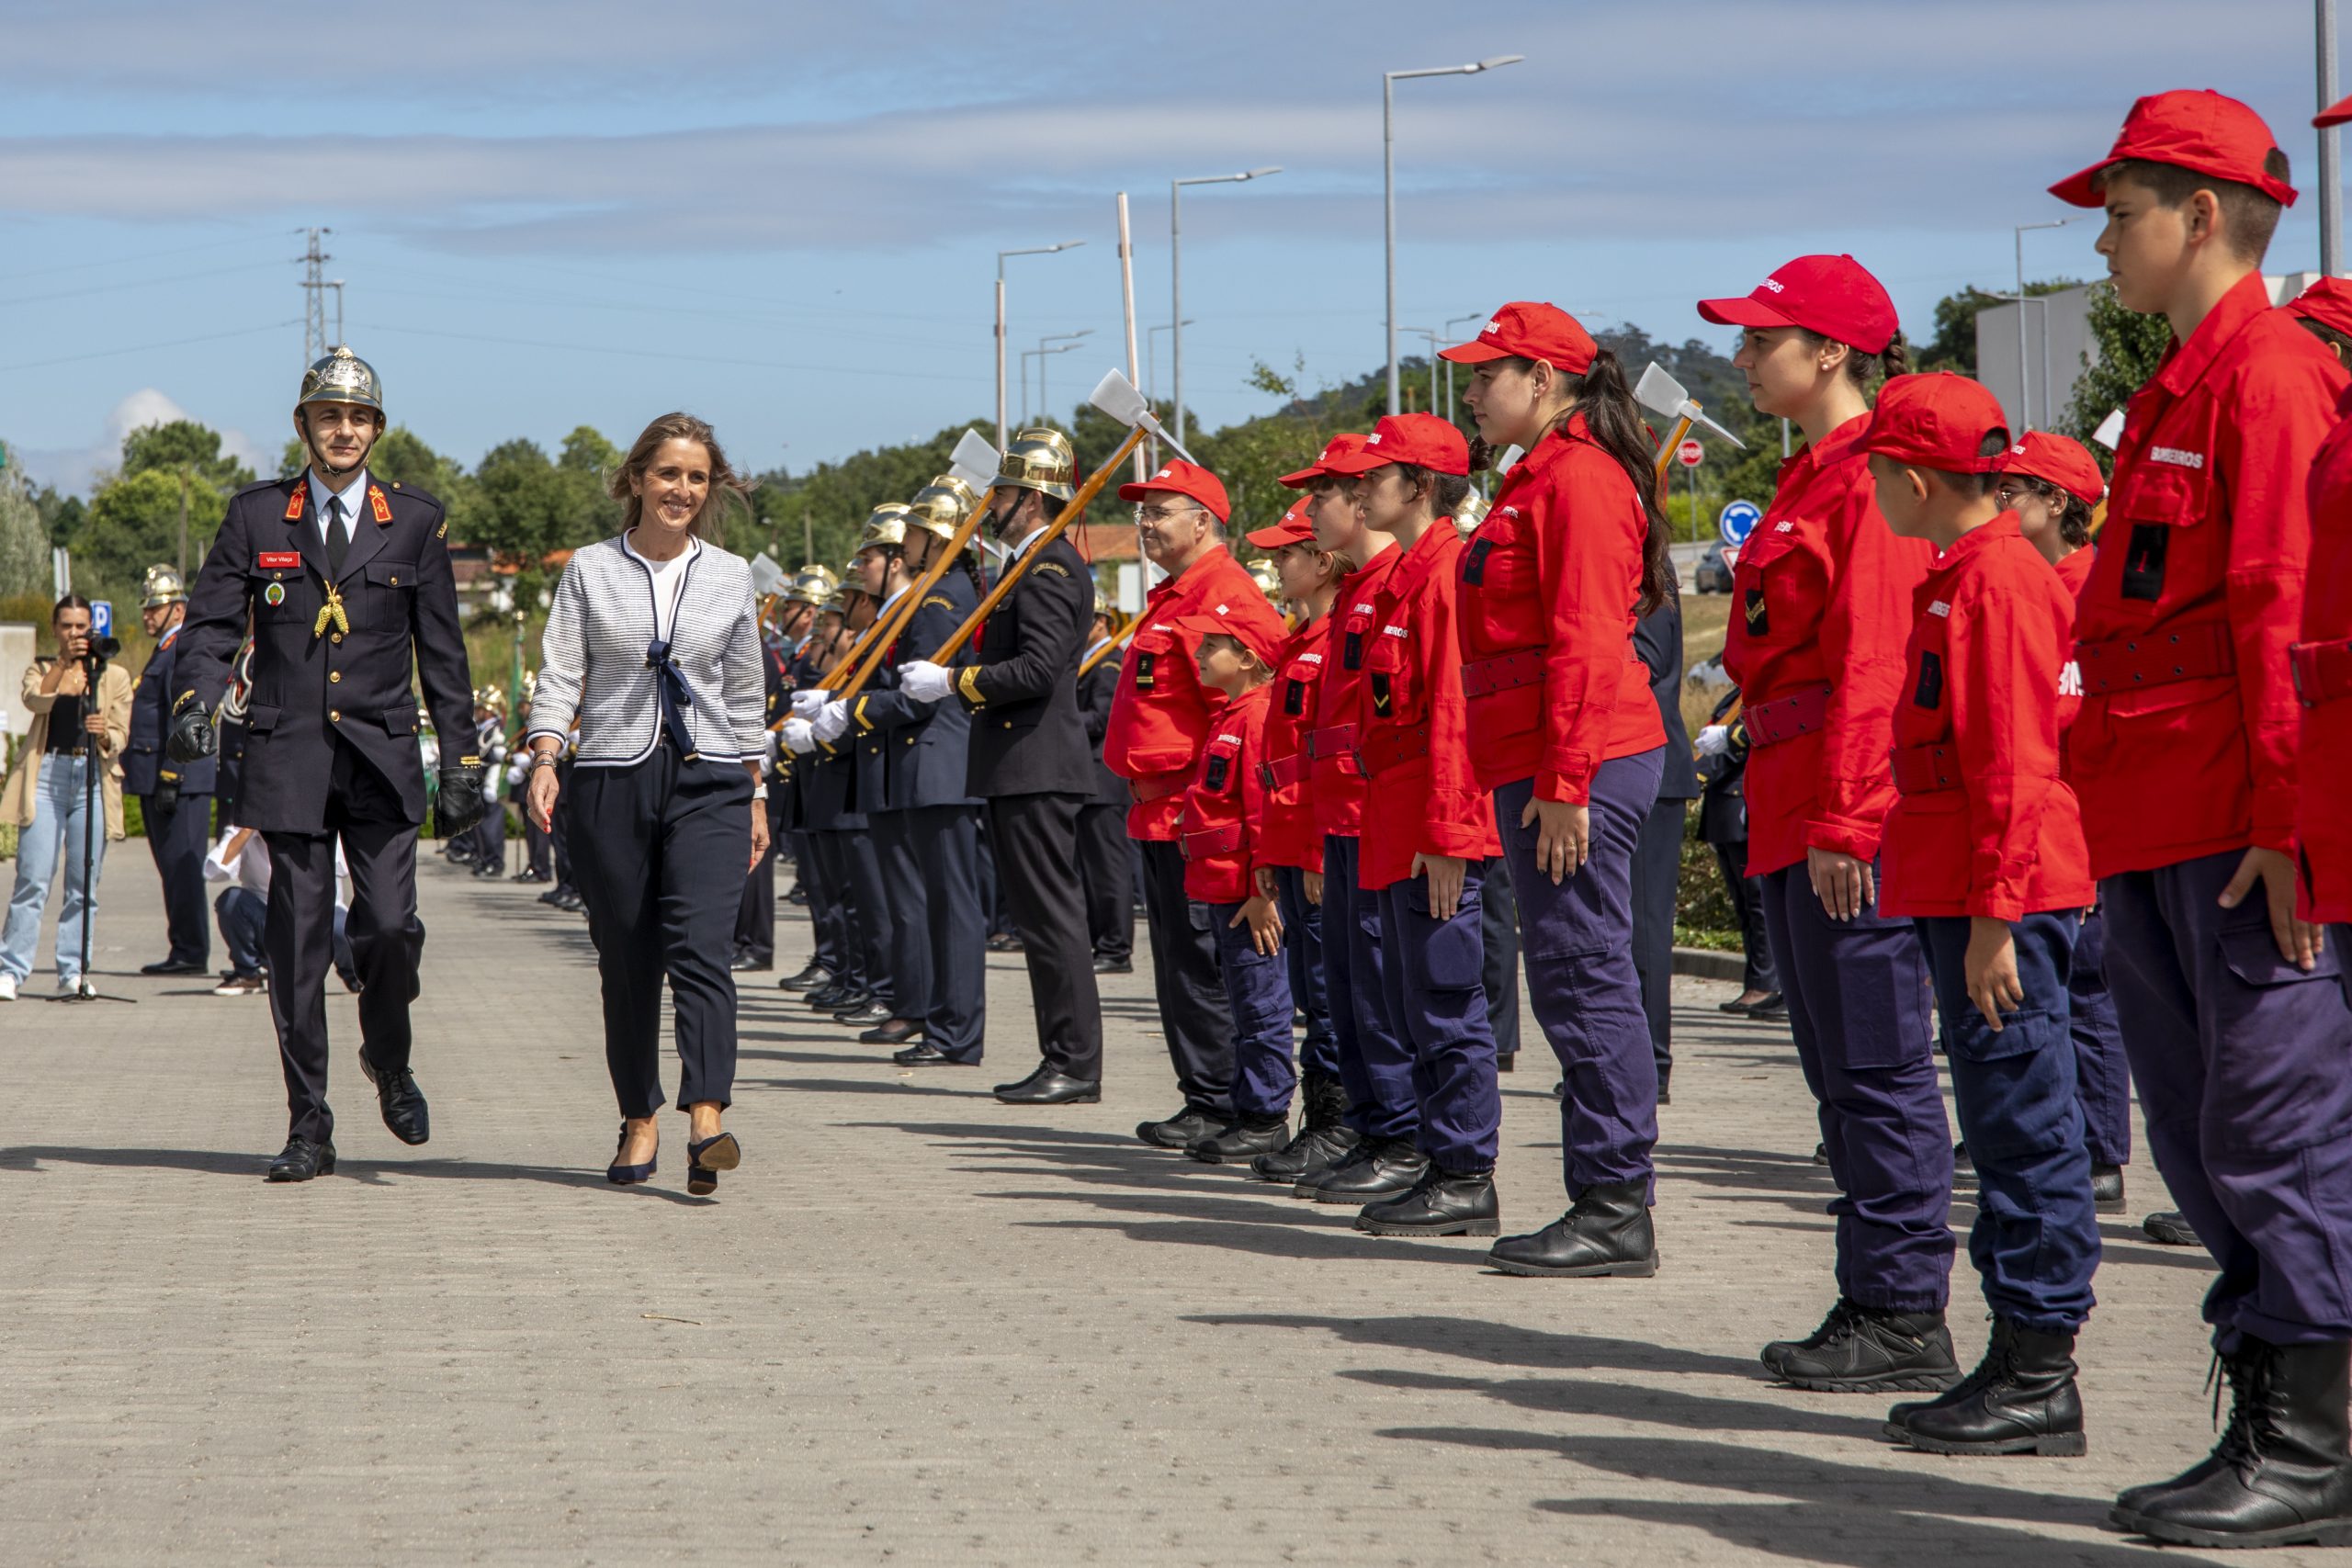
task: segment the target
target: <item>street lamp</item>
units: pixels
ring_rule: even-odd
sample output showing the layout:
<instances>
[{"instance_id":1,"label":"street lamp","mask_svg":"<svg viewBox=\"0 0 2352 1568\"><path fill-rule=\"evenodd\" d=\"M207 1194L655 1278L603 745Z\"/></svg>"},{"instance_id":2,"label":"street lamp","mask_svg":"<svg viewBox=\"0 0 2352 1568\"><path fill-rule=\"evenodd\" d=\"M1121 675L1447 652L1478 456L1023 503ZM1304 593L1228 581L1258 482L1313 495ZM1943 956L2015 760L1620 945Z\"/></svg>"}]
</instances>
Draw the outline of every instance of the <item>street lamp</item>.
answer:
<instances>
[{"instance_id":1,"label":"street lamp","mask_svg":"<svg viewBox=\"0 0 2352 1568\"><path fill-rule=\"evenodd\" d=\"M1039 402L1038 418L1050 422L1050 407L1046 400L1045 355L1073 351L1080 346L1079 341L1091 334L1093 330L1090 328L1069 333L1047 334L1040 338L1038 348L1031 352L1040 362ZM1045 345L1056 343L1064 344L1063 347L1049 349ZM1024 367L1023 389L1025 412L1025 370Z\"/></svg>"},{"instance_id":2,"label":"street lamp","mask_svg":"<svg viewBox=\"0 0 2352 1568\"><path fill-rule=\"evenodd\" d=\"M1450 423L1453 423L1456 405L1454 395L1453 361L1446 360L1444 375L1445 407L1444 416ZM1447 336L1452 336L1455 326L1462 323L1481 321L1485 316L1484 311L1452 318L1443 323L1443 331Z\"/></svg>"},{"instance_id":3,"label":"street lamp","mask_svg":"<svg viewBox=\"0 0 2352 1568\"><path fill-rule=\"evenodd\" d=\"M1004 263L1008 256L1055 254L1082 245L1085 242L1081 239L1042 247L1021 248L998 252L998 272L995 288L995 316L997 440L998 448L1001 454L1007 444L1006 334L1006 303Z\"/></svg>"},{"instance_id":4,"label":"street lamp","mask_svg":"<svg viewBox=\"0 0 2352 1568\"><path fill-rule=\"evenodd\" d=\"M1428 344L1430 352L1429 364L1430 381L1430 407L1427 412L1434 412L1438 390L1437 358L1439 333L1436 329L1406 326L1398 328L1398 332L1424 336Z\"/></svg>"},{"instance_id":5,"label":"street lamp","mask_svg":"<svg viewBox=\"0 0 2352 1568\"><path fill-rule=\"evenodd\" d=\"M1182 326L1181 250L1181 193L1182 186L1244 182L1283 172L1279 166L1266 166L1237 174L1171 180L1170 231L1171 246L1171 335L1173 431L1176 445L1182 446L1185 436L1184 406L1182 392Z\"/></svg>"},{"instance_id":6,"label":"street lamp","mask_svg":"<svg viewBox=\"0 0 2352 1568\"><path fill-rule=\"evenodd\" d=\"M1439 76L1473 74L1523 61L1524 56L1515 54L1489 58L1464 65L1384 73L1384 170L1385 240L1387 363L1387 412L1392 414L1401 412L1396 349L1396 218L1393 143L1393 87L1397 80Z\"/></svg>"},{"instance_id":7,"label":"street lamp","mask_svg":"<svg viewBox=\"0 0 2352 1568\"><path fill-rule=\"evenodd\" d=\"M2023 431L2031 431L2032 425L2027 363L2027 337L2025 308L2026 291L2023 255L2023 234L2029 231L2059 229L2078 220L2080 215L2049 221L2014 226L2017 290L2018 303L2018 369L2020 381L2019 419ZM2043 321L2046 350L2047 317L2045 306Z\"/></svg>"},{"instance_id":8,"label":"street lamp","mask_svg":"<svg viewBox=\"0 0 2352 1568\"><path fill-rule=\"evenodd\" d=\"M2342 234L2340 215L2339 128L2330 127L2318 130L2318 169L2321 267L2324 276L2337 276L2341 265ZM2315 0L2318 105L2323 110L2333 106L2338 97L2335 0Z\"/></svg>"},{"instance_id":9,"label":"street lamp","mask_svg":"<svg viewBox=\"0 0 2352 1568\"><path fill-rule=\"evenodd\" d=\"M1174 330L1174 323L1163 323L1148 328L1147 333L1147 395L1148 400L1156 402L1156 334ZM1187 326L1196 324L1196 320L1189 319L1182 323Z\"/></svg>"}]
</instances>

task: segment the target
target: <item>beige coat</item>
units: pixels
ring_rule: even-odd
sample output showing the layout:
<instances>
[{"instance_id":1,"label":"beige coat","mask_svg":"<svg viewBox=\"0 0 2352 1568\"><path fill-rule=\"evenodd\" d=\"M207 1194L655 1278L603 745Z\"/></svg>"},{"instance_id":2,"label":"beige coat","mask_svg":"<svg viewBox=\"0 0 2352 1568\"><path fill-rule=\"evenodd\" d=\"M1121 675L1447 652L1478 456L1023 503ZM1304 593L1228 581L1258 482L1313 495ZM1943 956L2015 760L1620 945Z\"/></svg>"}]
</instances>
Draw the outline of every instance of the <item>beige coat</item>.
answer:
<instances>
[{"instance_id":1,"label":"beige coat","mask_svg":"<svg viewBox=\"0 0 2352 1568\"><path fill-rule=\"evenodd\" d=\"M40 762L46 750L51 709L58 698L39 690L52 659L40 659L27 669L20 685L20 698L32 716L30 728L20 750L17 764L0 788L0 818L22 828L33 823L39 793L37 785ZM100 747L107 762L101 775L108 840L121 840L126 835L122 794L123 773L119 760L127 740L134 680L119 664L108 664L98 684L99 708L106 720L106 733Z\"/></svg>"}]
</instances>

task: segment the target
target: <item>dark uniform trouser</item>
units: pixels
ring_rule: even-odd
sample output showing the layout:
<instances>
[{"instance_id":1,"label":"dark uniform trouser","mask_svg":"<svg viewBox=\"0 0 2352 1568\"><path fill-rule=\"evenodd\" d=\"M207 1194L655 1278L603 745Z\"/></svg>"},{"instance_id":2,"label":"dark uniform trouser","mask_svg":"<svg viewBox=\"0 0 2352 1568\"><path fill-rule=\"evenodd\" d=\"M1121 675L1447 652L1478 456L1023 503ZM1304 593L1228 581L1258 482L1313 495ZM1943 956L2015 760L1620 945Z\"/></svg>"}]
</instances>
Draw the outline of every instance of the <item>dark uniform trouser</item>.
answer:
<instances>
[{"instance_id":1,"label":"dark uniform trouser","mask_svg":"<svg viewBox=\"0 0 2352 1568\"><path fill-rule=\"evenodd\" d=\"M1125 829L1125 807L1117 805L1089 802L1080 807L1078 823L1078 864L1084 891L1092 956L1119 963L1132 963L1135 908L1133 849Z\"/></svg>"},{"instance_id":2,"label":"dark uniform trouser","mask_svg":"<svg viewBox=\"0 0 2352 1568\"><path fill-rule=\"evenodd\" d=\"M1291 994L1295 1009L1306 1015L1306 1036L1298 1047L1298 1071L1338 1078L1339 1061L1327 987L1323 941L1323 904L1308 902L1305 890L1305 871L1297 866L1276 867L1277 899L1283 924L1283 949Z\"/></svg>"},{"instance_id":3,"label":"dark uniform trouser","mask_svg":"<svg viewBox=\"0 0 2352 1568\"><path fill-rule=\"evenodd\" d=\"M1430 888L1426 873L1377 891L1385 953L1383 978L1389 1009L1411 1055L1411 1078L1419 1107L1418 1145L1438 1168L1456 1175L1493 1171L1498 1149L1500 1103L1494 1040L1487 1015L1482 937L1482 864L1475 860L1465 865L1460 907L1442 922L1430 915Z\"/></svg>"},{"instance_id":4,"label":"dark uniform trouser","mask_svg":"<svg viewBox=\"0 0 2352 1568\"><path fill-rule=\"evenodd\" d=\"M1234 1023L1221 976L1210 907L1189 899L1183 888L1185 863L1179 843L1170 840L1142 840L1147 915L1158 1008L1171 1062L1187 1105L1230 1122L1233 1108Z\"/></svg>"},{"instance_id":5,"label":"dark uniform trouser","mask_svg":"<svg viewBox=\"0 0 2352 1568\"><path fill-rule=\"evenodd\" d=\"M1377 895L1363 892L1356 886L1361 843L1356 835L1325 835L1325 934L1326 978L1340 1077L1349 1100L1346 1124L1363 1136L1414 1138L1419 1117L1407 1048L1398 1043L1385 997L1380 908Z\"/></svg>"},{"instance_id":6,"label":"dark uniform trouser","mask_svg":"<svg viewBox=\"0 0 2352 1568\"><path fill-rule=\"evenodd\" d=\"M1632 886L1634 964L1640 980L1642 1001L1657 1070L1662 1079L1671 1069L1671 996L1674 920L1689 800L1660 798L1644 819L1635 849Z\"/></svg>"},{"instance_id":7,"label":"dark uniform trouser","mask_svg":"<svg viewBox=\"0 0 2352 1568\"><path fill-rule=\"evenodd\" d=\"M1498 1058L1515 1056L1520 1048L1520 945L1517 903L1506 857L1498 855L1485 860L1481 894L1482 984Z\"/></svg>"},{"instance_id":8,"label":"dark uniform trouser","mask_svg":"<svg viewBox=\"0 0 2352 1568\"><path fill-rule=\"evenodd\" d=\"M673 998L676 1048L683 1066L679 1104L729 1103L737 1056L736 993L728 964L729 936L741 897L734 886L749 860L752 782L738 763L681 760L673 747L663 742L645 761L625 767L579 769L573 783L579 828L575 869L585 892L601 979L607 1063L622 1116L650 1117L664 1102L659 1056L662 981L666 972Z\"/></svg>"},{"instance_id":9,"label":"dark uniform trouser","mask_svg":"<svg viewBox=\"0 0 2352 1568\"><path fill-rule=\"evenodd\" d=\"M905 988L893 971L897 931L885 883L880 852L875 830L870 827L830 831L823 836L832 840L840 875L836 879L829 867L828 883L841 899L846 912L845 931L859 952L865 988L870 998L899 1012L899 1007L918 1007L917 1000L899 1001Z\"/></svg>"},{"instance_id":10,"label":"dark uniform trouser","mask_svg":"<svg viewBox=\"0 0 2352 1568\"><path fill-rule=\"evenodd\" d=\"M847 886L850 862L847 841L851 834L840 829L811 829L805 834L810 850L802 870L808 886L812 922L817 930L817 953L833 977L848 989L862 993L870 989L875 978L868 964L868 948L865 931L855 918L855 897ZM833 957L825 957L829 941L834 945Z\"/></svg>"},{"instance_id":11,"label":"dark uniform trouser","mask_svg":"<svg viewBox=\"0 0 2352 1568\"><path fill-rule=\"evenodd\" d=\"M264 831L273 868L263 942L270 968L269 1005L279 1042L289 1105L289 1134L322 1144L331 1138L334 1120L326 1101L329 1049L323 979L333 964L335 846L339 836L354 887L346 931L362 990L357 1002L363 1050L380 1070L398 1072L409 1065L412 1042L409 1010L416 992L424 931L416 919L415 856L417 832L392 789L356 750L337 740L328 783L324 832Z\"/></svg>"},{"instance_id":12,"label":"dark uniform trouser","mask_svg":"<svg viewBox=\"0 0 2352 1568\"><path fill-rule=\"evenodd\" d=\"M1074 1078L1101 1080L1102 1044L1101 1010L1077 862L1079 821L1086 798L1075 794L1033 794L992 798L988 805L989 831L995 847L997 872L1013 927L1022 940L1036 1021L1040 1055L1046 1065Z\"/></svg>"},{"instance_id":13,"label":"dark uniform trouser","mask_svg":"<svg viewBox=\"0 0 2352 1568\"><path fill-rule=\"evenodd\" d=\"M896 1016L922 1023L926 1044L957 1060L978 1061L984 1044L987 928L979 887L977 807L952 804L872 814L895 931L892 963Z\"/></svg>"},{"instance_id":14,"label":"dark uniform trouser","mask_svg":"<svg viewBox=\"0 0 2352 1568\"><path fill-rule=\"evenodd\" d=\"M209 846L212 796L202 794L182 794L169 811L158 810L153 795L140 796L151 852L162 884L169 936L169 959L205 966L209 963L209 937L203 866Z\"/></svg>"},{"instance_id":15,"label":"dark uniform trouser","mask_svg":"<svg viewBox=\"0 0 2352 1568\"><path fill-rule=\"evenodd\" d=\"M739 905L733 935L734 947L747 953L755 964L763 967L773 964L775 953L775 871L778 838L772 830L769 845L747 878ZM767 803L761 803L758 808L765 811Z\"/></svg>"},{"instance_id":16,"label":"dark uniform trouser","mask_svg":"<svg viewBox=\"0 0 2352 1568\"><path fill-rule=\"evenodd\" d=\"M1286 1117L1297 1086L1292 1057L1295 1009L1283 956L1259 953L1248 924L1232 924L1244 906L1240 900L1207 904L1225 991L1236 1025L1233 1108L1238 1115Z\"/></svg>"},{"instance_id":17,"label":"dark uniform trouser","mask_svg":"<svg viewBox=\"0 0 2352 1568\"><path fill-rule=\"evenodd\" d=\"M2105 979L2105 918L2096 907L2081 923L2074 942L2074 960L2069 977L2069 1028L2076 1057L2075 1074L2086 1122L2087 1145L2092 1161L2119 1166L2129 1164L2131 1152L2131 1085L2129 1068L2114 1000Z\"/></svg>"},{"instance_id":18,"label":"dark uniform trouser","mask_svg":"<svg viewBox=\"0 0 2352 1568\"><path fill-rule=\"evenodd\" d=\"M490 801L486 814L474 829L475 840L481 863L491 863L503 872L506 842L505 823L505 804L503 800L494 798Z\"/></svg>"},{"instance_id":19,"label":"dark uniform trouser","mask_svg":"<svg viewBox=\"0 0 2352 1568\"><path fill-rule=\"evenodd\" d=\"M1743 839L1713 845L1727 892L1742 933L1744 959L1743 989L1747 992L1774 993L1781 990L1776 961L1771 951L1764 919L1762 892L1759 880L1747 875L1747 840Z\"/></svg>"},{"instance_id":20,"label":"dark uniform trouser","mask_svg":"<svg viewBox=\"0 0 2352 1568\"><path fill-rule=\"evenodd\" d=\"M517 807L524 820L527 868L542 880L548 880L552 873L551 858L552 834L538 826L526 801Z\"/></svg>"},{"instance_id":21,"label":"dark uniform trouser","mask_svg":"<svg viewBox=\"0 0 2352 1568\"><path fill-rule=\"evenodd\" d=\"M828 881L817 833L803 829L790 834L797 870L796 884L806 897L812 934L812 961L836 979L847 979L850 965L844 936L846 911Z\"/></svg>"},{"instance_id":22,"label":"dark uniform trouser","mask_svg":"<svg viewBox=\"0 0 2352 1568\"><path fill-rule=\"evenodd\" d=\"M2233 1348L2245 1333L2281 1346L2352 1339L2352 1018L2340 985L2342 949L2331 941L2308 976L2278 953L2259 888L2234 910L2216 902L2244 854L2234 850L2148 871L2110 875L2099 884L2107 935L2106 967L2145 1118L2149 1145L2168 1189L2222 1270L2203 1303L2218 1348Z\"/></svg>"}]
</instances>

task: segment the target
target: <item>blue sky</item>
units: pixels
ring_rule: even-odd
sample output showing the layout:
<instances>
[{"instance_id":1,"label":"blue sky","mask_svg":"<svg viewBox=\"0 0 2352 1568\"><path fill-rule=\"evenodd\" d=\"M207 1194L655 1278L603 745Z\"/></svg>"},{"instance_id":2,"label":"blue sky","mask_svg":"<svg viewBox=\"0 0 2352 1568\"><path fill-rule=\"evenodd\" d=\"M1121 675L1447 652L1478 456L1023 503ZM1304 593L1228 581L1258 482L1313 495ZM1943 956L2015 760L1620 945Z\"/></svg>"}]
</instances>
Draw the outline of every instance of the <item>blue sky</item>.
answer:
<instances>
[{"instance_id":1,"label":"blue sky","mask_svg":"<svg viewBox=\"0 0 2352 1568\"><path fill-rule=\"evenodd\" d=\"M2043 187L2103 153L2135 94L2207 85L2244 97L2271 119L2307 196L2281 229L2270 271L2315 267L2311 6L2304 1L1687 0L1679 5L1310 3L980 6L909 0L848 5L424 0L352 9L231 0L14 0L0 56L0 435L40 478L82 489L127 423L180 409L274 455L300 366L300 226L327 224L352 344L382 372L395 418L467 462L513 435L551 443L583 421L625 442L651 415L684 406L713 419L740 467L805 466L992 410L991 293L998 249L1084 238L1082 249L1009 263L1012 345L1091 328L1081 347L1049 361L1057 407L1123 358L1113 192L1131 194L1140 321L1169 320L1168 179L1282 164L1278 177L1186 194L1186 400L1212 424L1265 408L1245 379L1258 358L1318 385L1364 372L1383 357L1379 73L1517 51L1527 62L1481 75L1398 85L1400 319L1428 328L1527 296L1674 338L1713 333L1689 308L1699 294L1743 292L1791 254L1849 250L1883 276L1917 334L1940 294L2012 277L2012 226L2066 216ZM2029 275L2096 275L2090 223L2027 237Z\"/></svg>"}]
</instances>

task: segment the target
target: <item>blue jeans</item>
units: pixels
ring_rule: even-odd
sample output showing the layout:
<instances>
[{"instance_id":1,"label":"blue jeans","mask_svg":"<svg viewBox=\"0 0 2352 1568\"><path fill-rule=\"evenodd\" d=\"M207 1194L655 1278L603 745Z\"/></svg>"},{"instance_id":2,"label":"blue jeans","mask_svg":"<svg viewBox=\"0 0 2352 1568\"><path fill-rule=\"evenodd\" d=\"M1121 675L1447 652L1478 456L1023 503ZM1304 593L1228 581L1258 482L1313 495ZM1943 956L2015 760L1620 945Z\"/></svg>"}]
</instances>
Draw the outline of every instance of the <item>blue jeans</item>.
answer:
<instances>
[{"instance_id":1,"label":"blue jeans","mask_svg":"<svg viewBox=\"0 0 2352 1568\"><path fill-rule=\"evenodd\" d=\"M102 868L107 841L103 813L103 791L94 799L85 797L86 772L93 759L52 753L39 758L40 775L36 788L34 821L19 831L17 878L0 939L0 970L20 983L29 976L39 931L51 886L62 864L65 881L55 942L55 967L62 981L79 977L85 921L95 919L95 904L82 876L85 833L89 833L90 877L95 883Z\"/></svg>"}]
</instances>

